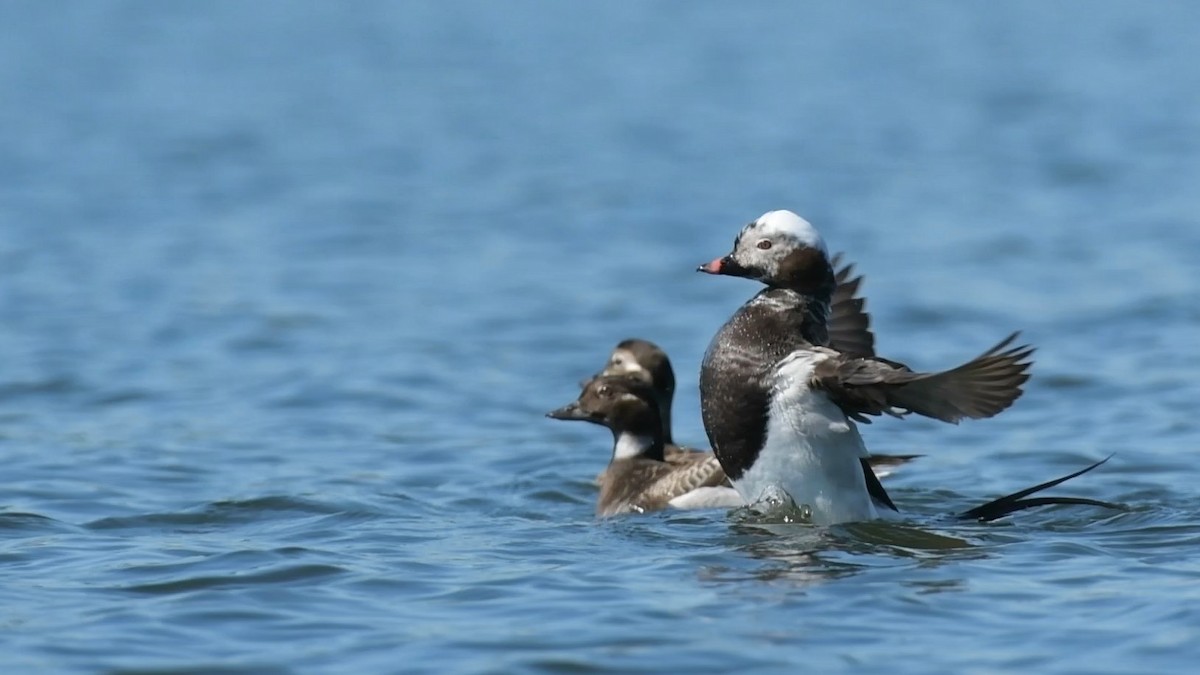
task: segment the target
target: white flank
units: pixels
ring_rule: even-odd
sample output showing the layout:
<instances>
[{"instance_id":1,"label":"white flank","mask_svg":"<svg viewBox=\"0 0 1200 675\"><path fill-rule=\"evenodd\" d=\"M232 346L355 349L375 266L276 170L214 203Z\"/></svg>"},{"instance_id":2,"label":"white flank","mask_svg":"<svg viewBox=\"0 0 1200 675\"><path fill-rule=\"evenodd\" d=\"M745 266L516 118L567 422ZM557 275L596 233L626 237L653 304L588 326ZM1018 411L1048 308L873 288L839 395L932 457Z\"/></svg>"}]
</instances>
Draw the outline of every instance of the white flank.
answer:
<instances>
[{"instance_id":1,"label":"white flank","mask_svg":"<svg viewBox=\"0 0 1200 675\"><path fill-rule=\"evenodd\" d=\"M866 487L860 459L869 456L857 428L823 392L810 390L809 381L816 364L830 357L820 352L797 351L777 365L768 416L768 424L765 444L756 461L734 486L748 503L753 504L775 488L784 490L797 504L811 509L814 524L821 525L876 519L878 515Z\"/></svg>"},{"instance_id":2,"label":"white flank","mask_svg":"<svg viewBox=\"0 0 1200 675\"><path fill-rule=\"evenodd\" d=\"M618 438L615 444L613 455L613 459L627 459L642 456L652 443L652 438L647 436L641 436L626 432L622 432Z\"/></svg>"},{"instance_id":3,"label":"white flank","mask_svg":"<svg viewBox=\"0 0 1200 675\"><path fill-rule=\"evenodd\" d=\"M668 502L669 506L680 509L727 508L733 508L745 505L745 502L736 490L728 487L718 486L701 487L674 498Z\"/></svg>"}]
</instances>

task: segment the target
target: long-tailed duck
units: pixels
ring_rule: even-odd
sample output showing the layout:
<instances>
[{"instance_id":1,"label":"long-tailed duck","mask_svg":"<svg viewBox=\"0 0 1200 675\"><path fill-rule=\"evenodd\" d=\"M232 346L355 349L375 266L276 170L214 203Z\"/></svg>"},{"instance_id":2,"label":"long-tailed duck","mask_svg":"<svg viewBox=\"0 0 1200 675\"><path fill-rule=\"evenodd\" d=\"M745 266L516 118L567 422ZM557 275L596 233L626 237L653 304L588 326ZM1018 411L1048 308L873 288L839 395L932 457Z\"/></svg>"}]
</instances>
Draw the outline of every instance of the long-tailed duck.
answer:
<instances>
[{"instance_id":1,"label":"long-tailed duck","mask_svg":"<svg viewBox=\"0 0 1200 675\"><path fill-rule=\"evenodd\" d=\"M622 376L640 379L651 387L663 424L662 433L665 444L665 459L669 462L681 462L694 461L693 455L703 451L675 444L672 439L670 418L675 386L675 375L669 358L665 351L652 341L631 337L617 344L601 372L597 376ZM853 268L848 265L839 272L840 281L835 294L833 323L843 326L841 344L850 345L850 349L865 349L873 353L873 336L869 330L869 320L863 309L863 300L854 297L862 277L854 277L851 287L841 283ZM887 477L899 466L921 456L873 454L866 460L877 478ZM849 290L838 300L838 291Z\"/></svg>"},{"instance_id":2,"label":"long-tailed duck","mask_svg":"<svg viewBox=\"0 0 1200 675\"><path fill-rule=\"evenodd\" d=\"M736 311L715 335L703 359L700 380L702 418L716 456L738 492L749 504L782 489L798 504L810 508L814 524L869 520L897 509L872 473L863 469L868 454L855 422L867 423L869 415L889 414L898 417L913 413L948 422L991 417L1009 407L1021 395L1033 348L1013 345L1016 333L964 365L938 373L918 373L899 363L871 355L848 353L830 347L828 319L836 279L824 240L810 223L789 211L770 211L741 229L731 253L698 267L701 272L750 278L768 286ZM1052 497L1021 501L1028 493L1024 491L989 503L971 516L988 519L1030 506L1054 502Z\"/></svg>"},{"instance_id":3,"label":"long-tailed duck","mask_svg":"<svg viewBox=\"0 0 1200 675\"><path fill-rule=\"evenodd\" d=\"M600 516L659 510L668 507L685 508L729 507L743 505L742 499L729 483L725 474L715 457L707 453L680 453L674 462L664 461L665 445L655 392L646 383L633 378L618 376L600 376L589 381L577 400L546 415L554 419L587 421L610 428L614 441L611 462L599 478L600 492L596 510Z\"/></svg>"}]
</instances>

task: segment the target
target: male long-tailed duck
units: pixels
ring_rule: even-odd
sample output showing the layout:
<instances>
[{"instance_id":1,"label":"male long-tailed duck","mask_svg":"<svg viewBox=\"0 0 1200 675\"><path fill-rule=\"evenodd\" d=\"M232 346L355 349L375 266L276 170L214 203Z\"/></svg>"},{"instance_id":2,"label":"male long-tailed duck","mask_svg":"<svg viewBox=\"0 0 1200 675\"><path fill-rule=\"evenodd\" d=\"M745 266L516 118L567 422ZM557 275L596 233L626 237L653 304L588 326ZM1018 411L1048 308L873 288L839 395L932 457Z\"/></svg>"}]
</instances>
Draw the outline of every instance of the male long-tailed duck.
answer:
<instances>
[{"instance_id":1,"label":"male long-tailed duck","mask_svg":"<svg viewBox=\"0 0 1200 675\"><path fill-rule=\"evenodd\" d=\"M1033 348L1013 345L1016 333L964 365L938 373L920 373L889 359L831 348L828 319L836 279L824 240L810 223L789 211L771 211L742 228L729 254L698 267L701 272L750 278L766 285L719 329L704 356L700 378L702 417L712 448L733 485L749 504L781 490L810 511L815 524L868 520L898 510L865 464L868 454L855 422L867 423L869 414L901 416L914 413L948 422L991 417L1009 407L1021 395ZM1052 503L1081 503L1080 499L1022 498L1077 474L993 501L962 515L987 520L1030 506Z\"/></svg>"},{"instance_id":2,"label":"male long-tailed duck","mask_svg":"<svg viewBox=\"0 0 1200 675\"><path fill-rule=\"evenodd\" d=\"M669 462L681 462L694 461L694 455L703 451L675 444L672 439L670 419L675 385L675 376L669 357L663 349L653 342L632 337L616 344L599 376L623 376L642 380L651 387L663 424L662 433L665 444L665 459ZM847 266L838 273L838 283L833 303L831 333L835 331L834 325L841 326L841 341L831 340L832 344L841 344L852 350L864 350L873 354L873 336L869 329L869 320L863 309L863 300L854 297L862 277L855 277L849 286L843 282L853 268ZM866 460L877 478L887 477L899 466L921 456L873 454Z\"/></svg>"},{"instance_id":3,"label":"male long-tailed duck","mask_svg":"<svg viewBox=\"0 0 1200 675\"><path fill-rule=\"evenodd\" d=\"M600 516L659 510L669 507L688 508L732 507L743 504L740 495L729 485L726 475L713 455L706 453L676 453L681 456L673 462L665 462L664 453L666 448L659 411L654 392L646 383L633 378L618 376L598 376L587 383L577 400L546 415L554 419L587 421L610 428L614 441L611 462L599 478L600 492L596 510Z\"/></svg>"}]
</instances>

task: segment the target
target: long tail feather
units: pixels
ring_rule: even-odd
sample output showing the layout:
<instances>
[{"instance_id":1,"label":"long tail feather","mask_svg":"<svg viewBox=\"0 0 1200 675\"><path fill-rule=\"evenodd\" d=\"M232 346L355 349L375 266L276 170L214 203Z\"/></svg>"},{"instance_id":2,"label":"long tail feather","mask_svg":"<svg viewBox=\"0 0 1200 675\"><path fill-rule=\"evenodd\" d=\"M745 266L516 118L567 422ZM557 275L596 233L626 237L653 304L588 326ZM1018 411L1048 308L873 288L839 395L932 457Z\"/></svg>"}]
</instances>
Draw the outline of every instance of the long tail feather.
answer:
<instances>
[{"instance_id":1,"label":"long tail feather","mask_svg":"<svg viewBox=\"0 0 1200 675\"><path fill-rule=\"evenodd\" d=\"M1037 497L1025 499L1033 494L1058 485L1091 471L1106 463L1113 455L1109 456L1085 468L1070 474L1002 497L973 508L958 515L960 519L987 522L1001 518L1018 511L1033 507L1056 504L1088 505L1114 509L1122 509L1119 505L1092 499L1068 497Z\"/></svg>"}]
</instances>

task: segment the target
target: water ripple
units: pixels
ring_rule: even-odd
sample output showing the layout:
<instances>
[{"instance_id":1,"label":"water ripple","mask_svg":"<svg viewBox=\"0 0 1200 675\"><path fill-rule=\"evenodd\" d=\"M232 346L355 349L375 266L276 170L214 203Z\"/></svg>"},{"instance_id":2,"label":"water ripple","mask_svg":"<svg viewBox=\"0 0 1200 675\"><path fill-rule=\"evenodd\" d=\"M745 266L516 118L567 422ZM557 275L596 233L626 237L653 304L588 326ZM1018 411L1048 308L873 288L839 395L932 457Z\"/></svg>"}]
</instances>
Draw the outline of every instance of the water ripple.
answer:
<instances>
[{"instance_id":1,"label":"water ripple","mask_svg":"<svg viewBox=\"0 0 1200 675\"><path fill-rule=\"evenodd\" d=\"M282 516L297 517L319 516L340 513L341 507L290 496L268 496L244 500L232 500L215 502L192 511L103 518L87 523L85 527L96 530L130 530L172 528L189 528L212 529L224 526L257 522L267 515L277 518Z\"/></svg>"},{"instance_id":2,"label":"water ripple","mask_svg":"<svg viewBox=\"0 0 1200 675\"><path fill-rule=\"evenodd\" d=\"M0 105L5 134L0 163L0 386L2 671L106 673L539 672L1010 672L1192 672L1200 652L1195 450L1200 447L1200 359L1194 346L1199 311L1200 53L1194 4L1094 2L962 7L953 3L880 4L867 14L845 4L661 4L313 3L290 13L268 3L1 4ZM885 482L904 519L815 529L791 513L668 512L598 520L594 478L609 459L612 439L600 428L546 421L541 414L571 399L617 340L640 335L666 346L677 370L676 437L703 446L696 378L707 341L754 284L695 275L695 263L726 251L739 225L770 207L798 209L860 267L881 352L921 368L951 365L1016 329L1039 350L1025 396L996 419L953 426L926 420L883 420L862 429L872 451L926 454ZM1052 507L981 525L947 515L1081 467L1114 451L1116 458L1055 492L1119 502L1126 510Z\"/></svg>"},{"instance_id":3,"label":"water ripple","mask_svg":"<svg viewBox=\"0 0 1200 675\"><path fill-rule=\"evenodd\" d=\"M284 584L343 574L347 571L340 567L330 565L298 564L252 573L205 576L191 576L165 581L138 584L123 587L119 590L155 595L167 595L207 589L242 588L272 584Z\"/></svg>"}]
</instances>

